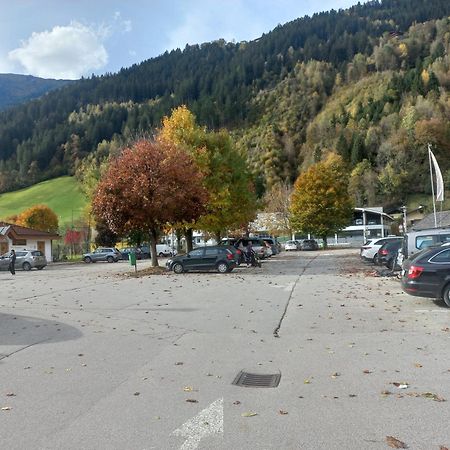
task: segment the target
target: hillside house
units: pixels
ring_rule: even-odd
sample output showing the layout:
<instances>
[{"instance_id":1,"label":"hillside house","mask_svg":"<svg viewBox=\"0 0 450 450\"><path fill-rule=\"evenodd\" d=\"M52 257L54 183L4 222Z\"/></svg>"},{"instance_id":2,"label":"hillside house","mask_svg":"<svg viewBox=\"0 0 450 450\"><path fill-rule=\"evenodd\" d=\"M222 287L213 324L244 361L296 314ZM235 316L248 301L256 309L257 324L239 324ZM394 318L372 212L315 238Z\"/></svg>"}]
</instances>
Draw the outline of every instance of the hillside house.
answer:
<instances>
[{"instance_id":1,"label":"hillside house","mask_svg":"<svg viewBox=\"0 0 450 450\"><path fill-rule=\"evenodd\" d=\"M18 251L26 249L27 250L39 250L44 254L49 262L52 261L52 241L60 237L56 234L32 229L17 225L4 222L0 222L0 254L4 254L10 252L11 249Z\"/></svg>"}]
</instances>

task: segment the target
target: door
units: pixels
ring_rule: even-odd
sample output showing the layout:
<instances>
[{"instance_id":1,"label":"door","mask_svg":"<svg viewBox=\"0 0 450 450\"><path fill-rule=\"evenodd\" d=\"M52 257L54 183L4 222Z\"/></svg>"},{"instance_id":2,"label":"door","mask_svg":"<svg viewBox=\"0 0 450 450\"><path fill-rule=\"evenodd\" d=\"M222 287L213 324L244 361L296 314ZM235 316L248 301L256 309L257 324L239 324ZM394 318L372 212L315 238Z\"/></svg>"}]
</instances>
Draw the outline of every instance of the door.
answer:
<instances>
[{"instance_id":1,"label":"door","mask_svg":"<svg viewBox=\"0 0 450 450\"><path fill-rule=\"evenodd\" d=\"M212 248L205 247L205 253L203 258L201 268L206 270L213 269L215 268L217 259L218 259L219 254L222 249Z\"/></svg>"},{"instance_id":2,"label":"door","mask_svg":"<svg viewBox=\"0 0 450 450\"><path fill-rule=\"evenodd\" d=\"M45 241L37 241L37 250L41 252L43 254L41 255L46 255L45 250Z\"/></svg>"},{"instance_id":3,"label":"door","mask_svg":"<svg viewBox=\"0 0 450 450\"><path fill-rule=\"evenodd\" d=\"M9 246L8 242L0 242L0 255L3 255L9 252Z\"/></svg>"},{"instance_id":4,"label":"door","mask_svg":"<svg viewBox=\"0 0 450 450\"><path fill-rule=\"evenodd\" d=\"M202 263L204 251L202 247L201 249L195 249L188 253L187 257L183 259L183 264L186 268L187 269L192 269L196 270L200 268Z\"/></svg>"}]
</instances>

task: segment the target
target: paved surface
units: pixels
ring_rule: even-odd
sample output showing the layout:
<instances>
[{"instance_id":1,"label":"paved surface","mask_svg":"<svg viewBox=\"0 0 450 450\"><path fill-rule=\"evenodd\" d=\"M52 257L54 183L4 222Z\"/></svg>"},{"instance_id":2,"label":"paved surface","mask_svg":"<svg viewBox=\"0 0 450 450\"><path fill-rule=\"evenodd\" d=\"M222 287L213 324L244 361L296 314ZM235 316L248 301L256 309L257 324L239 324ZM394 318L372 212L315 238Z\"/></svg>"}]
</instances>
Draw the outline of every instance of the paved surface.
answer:
<instances>
[{"instance_id":1,"label":"paved surface","mask_svg":"<svg viewBox=\"0 0 450 450\"><path fill-rule=\"evenodd\" d=\"M0 449L184 449L315 449L388 449L387 435L406 443L410 449L438 450L440 445L450 447L449 403L437 400L450 398L450 362L447 357L450 340L450 310L431 300L411 297L402 293L397 279L370 277L354 251L340 251L281 254L264 263L261 269L240 268L229 274L168 274L135 279L116 274L132 270L126 263L47 267L44 271L18 272L15 278L0 271L0 408L0 443ZM243 388L230 384L241 369L262 373L282 373L278 388ZM393 383L407 386L403 390Z\"/></svg>"}]
</instances>

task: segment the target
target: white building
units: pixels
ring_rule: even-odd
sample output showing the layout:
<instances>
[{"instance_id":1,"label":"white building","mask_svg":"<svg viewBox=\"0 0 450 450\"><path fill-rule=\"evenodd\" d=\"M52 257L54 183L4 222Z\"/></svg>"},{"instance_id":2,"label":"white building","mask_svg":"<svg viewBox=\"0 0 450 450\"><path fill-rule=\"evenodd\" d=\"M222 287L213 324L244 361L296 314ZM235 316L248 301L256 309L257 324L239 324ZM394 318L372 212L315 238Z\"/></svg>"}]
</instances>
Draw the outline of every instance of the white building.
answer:
<instances>
[{"instance_id":1,"label":"white building","mask_svg":"<svg viewBox=\"0 0 450 450\"><path fill-rule=\"evenodd\" d=\"M39 250L45 255L48 261L52 261L52 240L59 239L58 235L54 233L50 233L3 222L0 222L0 254L10 253L11 248L17 251L25 250Z\"/></svg>"}]
</instances>

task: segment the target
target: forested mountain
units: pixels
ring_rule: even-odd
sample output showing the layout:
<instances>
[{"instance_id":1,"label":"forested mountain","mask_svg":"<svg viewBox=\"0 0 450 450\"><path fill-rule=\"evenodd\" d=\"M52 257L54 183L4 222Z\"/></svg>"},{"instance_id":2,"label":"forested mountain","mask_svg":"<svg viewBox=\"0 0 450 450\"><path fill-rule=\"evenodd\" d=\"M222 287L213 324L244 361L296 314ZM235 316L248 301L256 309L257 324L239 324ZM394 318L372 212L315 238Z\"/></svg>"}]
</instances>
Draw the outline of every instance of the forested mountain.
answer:
<instances>
[{"instance_id":1,"label":"forested mountain","mask_svg":"<svg viewBox=\"0 0 450 450\"><path fill-rule=\"evenodd\" d=\"M40 97L48 92L58 88L68 83L68 80L63 80L45 79L27 75L7 74L0 74L0 110L2 110Z\"/></svg>"},{"instance_id":2,"label":"forested mountain","mask_svg":"<svg viewBox=\"0 0 450 450\"><path fill-rule=\"evenodd\" d=\"M385 0L373 1L344 10L322 13L292 21L251 42L227 43L222 40L173 51L113 74L80 80L44 97L0 114L0 192L15 189L40 180L74 172L87 155L105 152L138 134L151 132L175 105L185 104L196 114L198 122L212 128L226 127L231 130L238 146L251 162L260 194L279 181L293 181L301 170L331 151L342 153L352 170L352 188L358 204L402 200L412 190L420 192L427 188L423 179L426 142L434 144L444 170L450 169L450 1L443 0Z\"/></svg>"}]
</instances>

